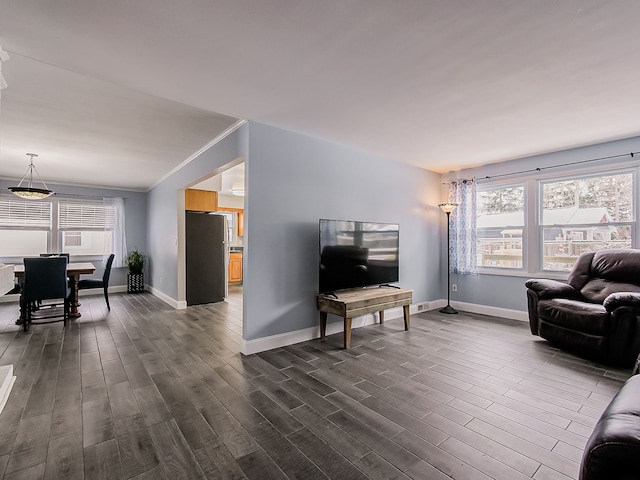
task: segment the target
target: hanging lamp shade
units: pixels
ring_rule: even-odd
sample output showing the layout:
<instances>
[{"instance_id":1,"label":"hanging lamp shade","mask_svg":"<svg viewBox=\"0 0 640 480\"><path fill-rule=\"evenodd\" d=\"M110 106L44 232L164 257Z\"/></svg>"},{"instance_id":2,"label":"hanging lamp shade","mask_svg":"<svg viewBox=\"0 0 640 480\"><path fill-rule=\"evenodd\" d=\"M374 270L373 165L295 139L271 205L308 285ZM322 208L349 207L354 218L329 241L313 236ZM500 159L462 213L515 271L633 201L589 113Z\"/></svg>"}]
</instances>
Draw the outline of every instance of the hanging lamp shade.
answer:
<instances>
[{"instance_id":1,"label":"hanging lamp shade","mask_svg":"<svg viewBox=\"0 0 640 480\"><path fill-rule=\"evenodd\" d=\"M47 198L55 193L48 188L40 176L33 162L33 158L38 156L37 154L27 153L26 155L29 157L30 161L27 171L17 186L8 188L13 194L24 199L35 200ZM37 177L44 188L39 188L33 187L33 173L35 171ZM28 176L28 184L25 186L22 185Z\"/></svg>"}]
</instances>

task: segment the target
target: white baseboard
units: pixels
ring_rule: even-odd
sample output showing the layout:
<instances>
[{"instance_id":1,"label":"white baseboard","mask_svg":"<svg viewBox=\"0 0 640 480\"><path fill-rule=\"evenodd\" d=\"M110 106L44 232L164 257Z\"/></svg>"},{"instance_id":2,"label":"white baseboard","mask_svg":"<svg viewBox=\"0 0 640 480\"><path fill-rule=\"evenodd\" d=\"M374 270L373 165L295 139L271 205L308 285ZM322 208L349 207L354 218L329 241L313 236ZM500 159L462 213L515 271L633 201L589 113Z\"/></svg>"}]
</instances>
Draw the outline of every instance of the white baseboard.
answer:
<instances>
[{"instance_id":1,"label":"white baseboard","mask_svg":"<svg viewBox=\"0 0 640 480\"><path fill-rule=\"evenodd\" d=\"M456 309L462 311L487 315L494 316L528 322L528 312L516 310L471 303L451 301L451 306ZM442 306L447 305L444 300Z\"/></svg>"},{"instance_id":2,"label":"white baseboard","mask_svg":"<svg viewBox=\"0 0 640 480\"><path fill-rule=\"evenodd\" d=\"M8 294L0 296L0 303L18 303L20 295L18 294Z\"/></svg>"},{"instance_id":3,"label":"white baseboard","mask_svg":"<svg viewBox=\"0 0 640 480\"><path fill-rule=\"evenodd\" d=\"M147 285L145 287L147 291L155 296L172 307L176 309L182 309L186 308L186 301L178 301L151 286Z\"/></svg>"},{"instance_id":4,"label":"white baseboard","mask_svg":"<svg viewBox=\"0 0 640 480\"><path fill-rule=\"evenodd\" d=\"M319 338L319 325L298 330L247 341L243 339L241 349L244 356L286 346ZM451 302L451 306L461 311L495 316L523 321L528 321L528 312L463 302ZM415 314L444 307L448 303L443 299L430 301L410 305L410 314ZM369 325L379 322L376 314L368 314L358 317L354 317L352 323L352 329ZM330 335L343 332L343 321L327 323L326 335ZM403 310L401 306L385 310L385 319L403 318Z\"/></svg>"},{"instance_id":5,"label":"white baseboard","mask_svg":"<svg viewBox=\"0 0 640 480\"><path fill-rule=\"evenodd\" d=\"M7 365L3 366L0 366L0 414L7 402L8 398L17 377L13 375L13 365Z\"/></svg>"},{"instance_id":6,"label":"white baseboard","mask_svg":"<svg viewBox=\"0 0 640 480\"><path fill-rule=\"evenodd\" d=\"M244 355L248 355L286 346L319 338L320 334L319 325L303 329L274 335L253 340L242 340L241 350ZM352 318L352 329L358 328L378 322L377 315L371 314L368 314ZM327 323L326 331L326 335L332 335L338 333L343 332L343 320L335 322ZM394 309L385 310L385 319L392 318L396 318L391 314Z\"/></svg>"},{"instance_id":7,"label":"white baseboard","mask_svg":"<svg viewBox=\"0 0 640 480\"><path fill-rule=\"evenodd\" d=\"M94 288L92 289L84 289L77 292L79 297L85 296L98 295L103 295L103 288ZM119 285L117 286L109 287L108 290L109 293L120 293L128 291L126 285Z\"/></svg>"},{"instance_id":8,"label":"white baseboard","mask_svg":"<svg viewBox=\"0 0 640 480\"><path fill-rule=\"evenodd\" d=\"M310 327L303 329L270 336L248 341L243 339L241 349L243 354L248 355L286 346L319 338L320 334L319 325L318 326ZM352 329L359 328L379 322L377 314L368 314L352 318ZM326 335L331 335L343 332L343 320L327 323ZM384 311L385 320L404 317L403 307L394 307ZM432 302L419 303L410 305L410 314L419 313L419 307L424 306L420 311L425 311L436 307L431 306Z\"/></svg>"}]
</instances>

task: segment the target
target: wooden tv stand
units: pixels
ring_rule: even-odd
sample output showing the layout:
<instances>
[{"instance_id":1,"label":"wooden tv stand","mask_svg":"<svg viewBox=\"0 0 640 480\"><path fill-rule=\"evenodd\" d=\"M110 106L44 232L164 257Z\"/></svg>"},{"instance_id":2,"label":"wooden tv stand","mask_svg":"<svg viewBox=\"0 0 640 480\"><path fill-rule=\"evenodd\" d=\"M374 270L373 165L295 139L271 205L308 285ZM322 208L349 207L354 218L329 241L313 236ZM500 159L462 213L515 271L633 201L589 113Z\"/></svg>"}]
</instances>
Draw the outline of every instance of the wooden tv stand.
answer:
<instances>
[{"instance_id":1,"label":"wooden tv stand","mask_svg":"<svg viewBox=\"0 0 640 480\"><path fill-rule=\"evenodd\" d=\"M410 330L410 317L409 308L412 302L412 290L384 286L350 290L339 291L334 294L321 294L317 296L317 307L320 312L320 338L325 339L328 313L343 317L344 321L344 348L350 348L352 317L375 312L379 312L380 323L384 323L384 310L392 307L403 306L405 330Z\"/></svg>"}]
</instances>

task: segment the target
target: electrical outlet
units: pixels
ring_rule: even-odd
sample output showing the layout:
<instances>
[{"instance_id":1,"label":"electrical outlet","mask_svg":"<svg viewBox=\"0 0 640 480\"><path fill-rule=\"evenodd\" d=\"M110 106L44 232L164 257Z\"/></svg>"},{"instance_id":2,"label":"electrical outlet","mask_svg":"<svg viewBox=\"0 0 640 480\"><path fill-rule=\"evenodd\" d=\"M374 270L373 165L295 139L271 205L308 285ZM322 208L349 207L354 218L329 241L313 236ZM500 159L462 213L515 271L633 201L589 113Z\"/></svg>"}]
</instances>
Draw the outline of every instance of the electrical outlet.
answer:
<instances>
[{"instance_id":1,"label":"electrical outlet","mask_svg":"<svg viewBox=\"0 0 640 480\"><path fill-rule=\"evenodd\" d=\"M457 292L458 288L457 290L457 284L452 284L452 290L453 292Z\"/></svg>"}]
</instances>

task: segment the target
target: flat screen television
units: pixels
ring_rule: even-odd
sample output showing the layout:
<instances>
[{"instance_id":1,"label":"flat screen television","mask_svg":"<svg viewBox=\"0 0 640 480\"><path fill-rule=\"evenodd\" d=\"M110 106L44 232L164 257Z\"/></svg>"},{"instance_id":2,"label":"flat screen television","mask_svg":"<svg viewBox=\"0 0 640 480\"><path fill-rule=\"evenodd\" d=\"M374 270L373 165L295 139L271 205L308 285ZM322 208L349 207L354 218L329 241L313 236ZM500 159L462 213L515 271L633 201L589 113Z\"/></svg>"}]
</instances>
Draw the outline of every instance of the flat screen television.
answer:
<instances>
[{"instance_id":1,"label":"flat screen television","mask_svg":"<svg viewBox=\"0 0 640 480\"><path fill-rule=\"evenodd\" d=\"M319 220L319 230L320 261L319 270L319 293L328 293L340 290L392 283L399 280L399 224L323 219Z\"/></svg>"}]
</instances>

